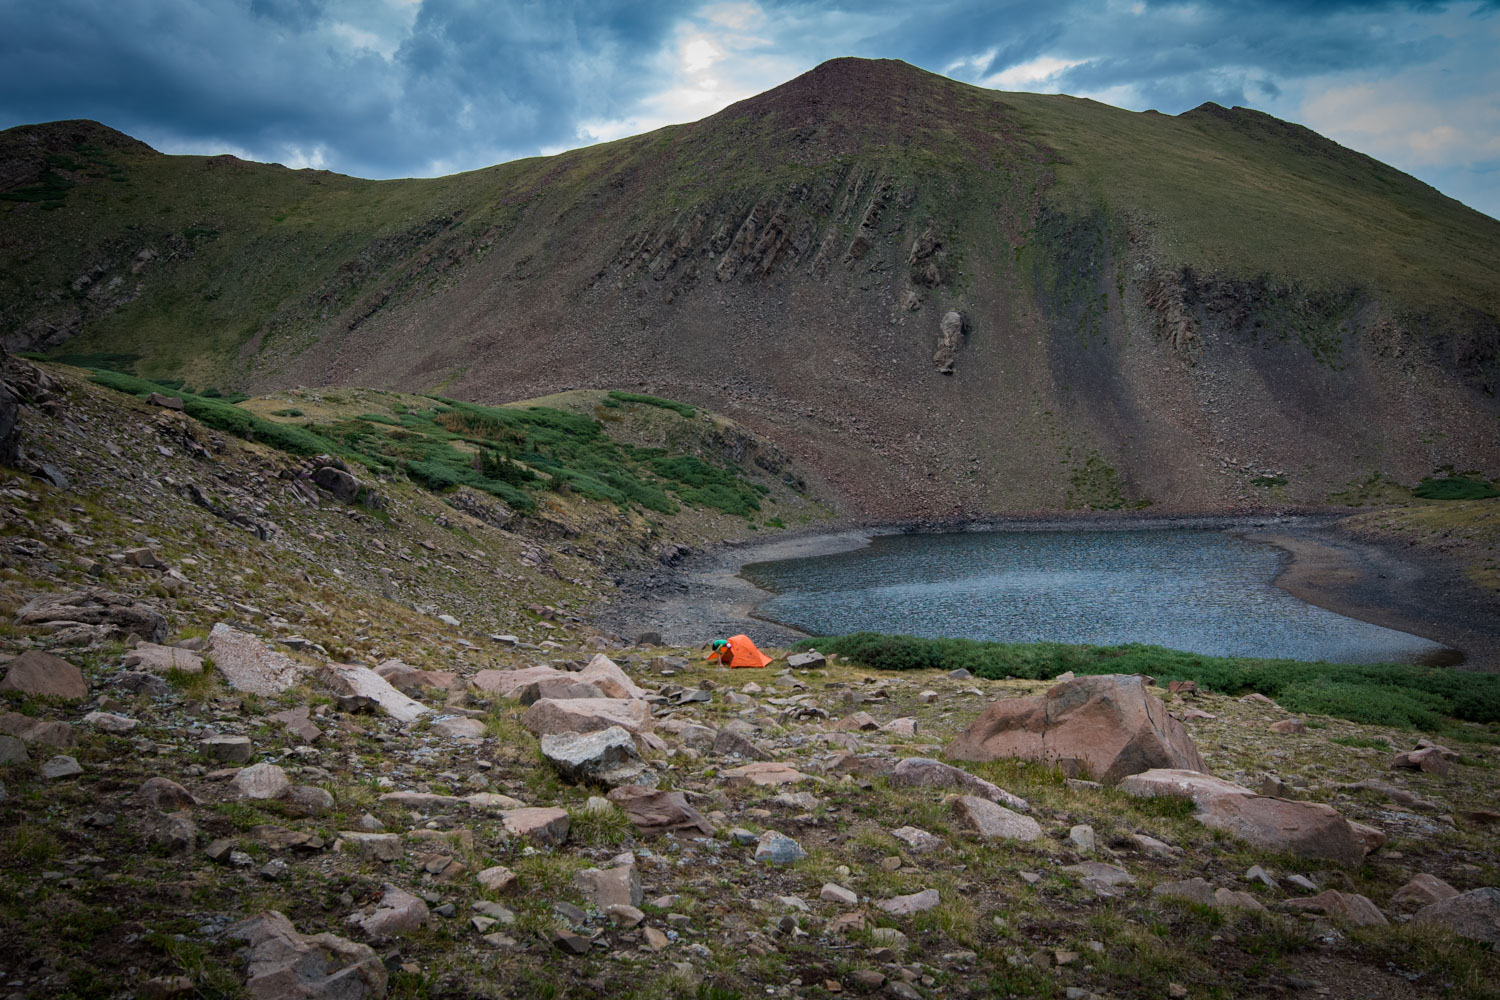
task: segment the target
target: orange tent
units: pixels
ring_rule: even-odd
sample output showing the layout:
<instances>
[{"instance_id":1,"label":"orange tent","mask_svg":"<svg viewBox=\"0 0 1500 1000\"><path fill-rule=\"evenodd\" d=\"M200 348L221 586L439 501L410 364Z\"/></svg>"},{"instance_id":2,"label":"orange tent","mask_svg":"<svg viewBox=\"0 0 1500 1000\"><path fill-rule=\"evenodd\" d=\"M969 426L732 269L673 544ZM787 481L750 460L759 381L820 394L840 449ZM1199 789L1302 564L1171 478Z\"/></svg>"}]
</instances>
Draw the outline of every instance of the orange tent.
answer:
<instances>
[{"instance_id":1,"label":"orange tent","mask_svg":"<svg viewBox=\"0 0 1500 1000\"><path fill-rule=\"evenodd\" d=\"M745 634L731 636L723 646L708 653L706 660L718 659L723 665L733 668L763 668L771 663L772 659L761 652Z\"/></svg>"}]
</instances>

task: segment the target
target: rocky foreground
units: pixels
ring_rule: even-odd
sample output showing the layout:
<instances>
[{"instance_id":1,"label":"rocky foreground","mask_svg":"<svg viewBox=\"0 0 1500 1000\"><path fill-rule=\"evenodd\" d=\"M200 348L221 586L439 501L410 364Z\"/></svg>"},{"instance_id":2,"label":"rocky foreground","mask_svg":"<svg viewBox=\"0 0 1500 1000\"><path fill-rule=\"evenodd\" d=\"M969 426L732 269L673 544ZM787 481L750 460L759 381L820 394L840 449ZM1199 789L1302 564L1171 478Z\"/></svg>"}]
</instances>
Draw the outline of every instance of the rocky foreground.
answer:
<instances>
[{"instance_id":1,"label":"rocky foreground","mask_svg":"<svg viewBox=\"0 0 1500 1000\"><path fill-rule=\"evenodd\" d=\"M505 666L472 671L336 663L277 647L226 623L204 637L163 636L141 606L72 602L128 638L78 666L35 648L10 660L0 686L13 708L1 717L5 886L0 977L14 996L830 996L1491 996L1500 920L1491 744L1415 745L1414 735L1291 716L1266 700L1151 687L1140 677L1084 678L1049 684L918 673L877 676L809 654L765 670L727 671L686 651L643 644L607 650L510 648Z\"/></svg>"},{"instance_id":2,"label":"rocky foreground","mask_svg":"<svg viewBox=\"0 0 1500 1000\"><path fill-rule=\"evenodd\" d=\"M655 635L601 635L583 621L622 563L671 559L687 527L694 545L729 532L706 516L669 528L558 494L528 525L496 524L396 477L347 487L337 462L296 458L210 431L178 411L109 394L64 373L20 366L6 374L0 421L0 563L0 997L827 997L1103 996L1474 997L1496 995L1497 734L1477 726L1429 735L1291 715L1270 702L1123 676L1047 684L916 672L884 675L803 653L764 669L729 671Z\"/></svg>"}]
</instances>

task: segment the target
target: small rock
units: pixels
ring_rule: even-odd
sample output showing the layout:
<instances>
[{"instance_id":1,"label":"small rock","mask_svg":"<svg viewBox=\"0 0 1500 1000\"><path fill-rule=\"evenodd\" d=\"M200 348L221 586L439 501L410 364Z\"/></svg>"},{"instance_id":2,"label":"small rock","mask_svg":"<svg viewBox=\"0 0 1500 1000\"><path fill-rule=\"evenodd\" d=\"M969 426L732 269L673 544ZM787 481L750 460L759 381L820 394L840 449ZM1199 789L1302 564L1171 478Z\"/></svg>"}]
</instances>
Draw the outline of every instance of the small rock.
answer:
<instances>
[{"instance_id":1,"label":"small rock","mask_svg":"<svg viewBox=\"0 0 1500 1000\"><path fill-rule=\"evenodd\" d=\"M825 883L822 887L819 898L824 901L850 906L857 905L858 897L856 893L849 889L834 883Z\"/></svg>"},{"instance_id":2,"label":"small rock","mask_svg":"<svg viewBox=\"0 0 1500 1000\"><path fill-rule=\"evenodd\" d=\"M359 927L372 940L386 940L415 931L427 922L429 915L427 904L421 899L391 884L386 884L381 898L373 912L367 916L353 916L349 922Z\"/></svg>"},{"instance_id":3,"label":"small rock","mask_svg":"<svg viewBox=\"0 0 1500 1000\"><path fill-rule=\"evenodd\" d=\"M26 695L74 701L88 698L88 686L81 671L77 667L60 657L38 650L29 650L9 661L4 678L0 680L0 692L15 692Z\"/></svg>"},{"instance_id":4,"label":"small rock","mask_svg":"<svg viewBox=\"0 0 1500 1000\"><path fill-rule=\"evenodd\" d=\"M252 755L252 745L250 740L243 736L212 736L199 741L198 745L199 751L213 761L221 763L236 764L248 763Z\"/></svg>"},{"instance_id":5,"label":"small rock","mask_svg":"<svg viewBox=\"0 0 1500 1000\"><path fill-rule=\"evenodd\" d=\"M929 910L940 904L940 897L936 889L926 889L918 893L896 897L878 902L876 907L894 915L908 915Z\"/></svg>"},{"instance_id":6,"label":"small rock","mask_svg":"<svg viewBox=\"0 0 1500 1000\"><path fill-rule=\"evenodd\" d=\"M1269 727L1270 731L1280 734L1303 734L1307 732L1307 727L1304 720L1294 718L1282 720L1272 723Z\"/></svg>"},{"instance_id":7,"label":"small rock","mask_svg":"<svg viewBox=\"0 0 1500 1000\"><path fill-rule=\"evenodd\" d=\"M291 782L282 768L274 764L264 762L241 769L231 782L231 787L240 798L256 800L265 800L276 799L287 793L291 786Z\"/></svg>"},{"instance_id":8,"label":"small rock","mask_svg":"<svg viewBox=\"0 0 1500 1000\"><path fill-rule=\"evenodd\" d=\"M788 864L805 858L807 854L796 841L776 831L768 830L760 835L754 857L757 862L767 862L777 864Z\"/></svg>"},{"instance_id":9,"label":"small rock","mask_svg":"<svg viewBox=\"0 0 1500 1000\"><path fill-rule=\"evenodd\" d=\"M40 769L42 777L52 781L82 774L84 770L76 759L70 756L60 755L51 758L42 764Z\"/></svg>"},{"instance_id":10,"label":"small rock","mask_svg":"<svg viewBox=\"0 0 1500 1000\"><path fill-rule=\"evenodd\" d=\"M1096 847L1096 839L1094 830L1090 825L1080 824L1072 827L1069 833L1069 841L1075 848L1084 853L1093 853Z\"/></svg>"},{"instance_id":11,"label":"small rock","mask_svg":"<svg viewBox=\"0 0 1500 1000\"><path fill-rule=\"evenodd\" d=\"M87 714L81 721L82 723L115 735L122 735L130 732L136 728L139 724L138 720L102 711L97 711Z\"/></svg>"},{"instance_id":12,"label":"small rock","mask_svg":"<svg viewBox=\"0 0 1500 1000\"><path fill-rule=\"evenodd\" d=\"M644 912L635 906L616 903L604 907L604 913L614 925L627 929L635 928L646 918Z\"/></svg>"},{"instance_id":13,"label":"small rock","mask_svg":"<svg viewBox=\"0 0 1500 1000\"><path fill-rule=\"evenodd\" d=\"M517 880L516 874L506 866L497 865L482 870L476 876L477 881L484 889L497 893L504 893L515 887Z\"/></svg>"},{"instance_id":14,"label":"small rock","mask_svg":"<svg viewBox=\"0 0 1500 1000\"><path fill-rule=\"evenodd\" d=\"M1422 873L1415 876L1393 894L1392 905L1414 905L1423 906L1458 896L1459 892L1446 882L1430 874Z\"/></svg>"},{"instance_id":15,"label":"small rock","mask_svg":"<svg viewBox=\"0 0 1500 1000\"><path fill-rule=\"evenodd\" d=\"M929 853L945 846L944 842L941 838L926 831L910 826L906 826L891 832L892 837L907 845L909 849L916 853Z\"/></svg>"},{"instance_id":16,"label":"small rock","mask_svg":"<svg viewBox=\"0 0 1500 1000\"><path fill-rule=\"evenodd\" d=\"M1447 928L1457 935L1494 946L1500 946L1500 888L1486 887L1472 890L1428 905L1417 912L1413 918L1413 922L1436 924Z\"/></svg>"},{"instance_id":17,"label":"small rock","mask_svg":"<svg viewBox=\"0 0 1500 1000\"><path fill-rule=\"evenodd\" d=\"M1034 841L1044 836L1041 828L1035 819L1020 814L988 800L972 796L959 796L953 801L952 810L958 820L987 839L1014 839L1022 841Z\"/></svg>"}]
</instances>

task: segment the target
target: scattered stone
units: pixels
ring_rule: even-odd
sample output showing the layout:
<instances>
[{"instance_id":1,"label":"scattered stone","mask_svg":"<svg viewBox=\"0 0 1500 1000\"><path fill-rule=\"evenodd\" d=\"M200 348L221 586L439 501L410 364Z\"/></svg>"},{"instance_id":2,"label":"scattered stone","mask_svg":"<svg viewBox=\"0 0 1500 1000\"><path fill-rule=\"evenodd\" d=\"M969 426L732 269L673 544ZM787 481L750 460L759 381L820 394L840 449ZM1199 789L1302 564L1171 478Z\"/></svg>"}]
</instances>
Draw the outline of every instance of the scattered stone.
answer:
<instances>
[{"instance_id":1,"label":"scattered stone","mask_svg":"<svg viewBox=\"0 0 1500 1000\"><path fill-rule=\"evenodd\" d=\"M902 842L915 853L929 853L940 849L945 846L944 841L939 837L924 830L910 826L906 826L891 832L892 837Z\"/></svg>"},{"instance_id":2,"label":"scattered stone","mask_svg":"<svg viewBox=\"0 0 1500 1000\"><path fill-rule=\"evenodd\" d=\"M387 883L384 887L383 894L373 912L367 915L355 915L349 918L349 923L358 926L371 940L382 941L413 932L426 924L429 917L428 906L424 901L392 884Z\"/></svg>"},{"instance_id":3,"label":"scattered stone","mask_svg":"<svg viewBox=\"0 0 1500 1000\"><path fill-rule=\"evenodd\" d=\"M1428 873L1419 873L1395 892L1391 901L1393 905L1411 905L1424 906L1457 896L1460 892L1444 881Z\"/></svg>"},{"instance_id":4,"label":"scattered stone","mask_svg":"<svg viewBox=\"0 0 1500 1000\"><path fill-rule=\"evenodd\" d=\"M451 739L474 739L483 738L487 732L486 727L482 720L458 716L449 716L441 719L434 723L432 730L435 734Z\"/></svg>"},{"instance_id":5,"label":"scattered stone","mask_svg":"<svg viewBox=\"0 0 1500 1000\"><path fill-rule=\"evenodd\" d=\"M573 886L601 911L616 905L636 907L643 902L643 892L638 872L633 864L606 869L590 868L575 873Z\"/></svg>"},{"instance_id":6,"label":"scattered stone","mask_svg":"<svg viewBox=\"0 0 1500 1000\"><path fill-rule=\"evenodd\" d=\"M42 720L14 712L0 713L0 733L14 737L25 743L36 743L61 749L72 746L75 742L75 735L71 726L67 722Z\"/></svg>"},{"instance_id":7,"label":"scattered stone","mask_svg":"<svg viewBox=\"0 0 1500 1000\"><path fill-rule=\"evenodd\" d=\"M807 780L807 776L798 771L791 764L772 762L756 762L723 771L723 776L728 787L754 787L773 786Z\"/></svg>"},{"instance_id":8,"label":"scattered stone","mask_svg":"<svg viewBox=\"0 0 1500 1000\"><path fill-rule=\"evenodd\" d=\"M230 764L247 764L252 757L252 745L250 740L243 736L212 736L199 741L198 746L199 750L212 761Z\"/></svg>"},{"instance_id":9,"label":"scattered stone","mask_svg":"<svg viewBox=\"0 0 1500 1000\"><path fill-rule=\"evenodd\" d=\"M1108 887L1134 884L1135 879L1128 871L1120 867L1094 861L1087 861L1072 865L1064 866L1063 870L1072 872L1081 876L1085 884L1092 883Z\"/></svg>"},{"instance_id":10,"label":"scattered stone","mask_svg":"<svg viewBox=\"0 0 1500 1000\"><path fill-rule=\"evenodd\" d=\"M917 720L913 717L904 717L889 721L880 727L881 731L897 736L914 737L917 731Z\"/></svg>"},{"instance_id":11,"label":"scattered stone","mask_svg":"<svg viewBox=\"0 0 1500 1000\"><path fill-rule=\"evenodd\" d=\"M134 648L126 652L123 663L127 668L136 668L156 674L162 674L174 670L187 674L200 674L203 669L203 658L196 651L148 642L141 642Z\"/></svg>"},{"instance_id":12,"label":"scattered stone","mask_svg":"<svg viewBox=\"0 0 1500 1000\"><path fill-rule=\"evenodd\" d=\"M198 805L197 799L183 786L169 779L160 776L147 779L136 792L136 798L160 812L165 813L192 808Z\"/></svg>"},{"instance_id":13,"label":"scattered stone","mask_svg":"<svg viewBox=\"0 0 1500 1000\"><path fill-rule=\"evenodd\" d=\"M1136 833L1128 835L1127 839L1134 843L1137 848L1151 855L1162 858L1170 858L1175 856L1179 850L1164 842L1145 834Z\"/></svg>"},{"instance_id":14,"label":"scattered stone","mask_svg":"<svg viewBox=\"0 0 1500 1000\"><path fill-rule=\"evenodd\" d=\"M624 671L608 657L601 653L594 656L585 668L576 675L577 682L592 684L604 693L606 697L614 699L639 700L646 698L646 692L634 683Z\"/></svg>"},{"instance_id":15,"label":"scattered stone","mask_svg":"<svg viewBox=\"0 0 1500 1000\"><path fill-rule=\"evenodd\" d=\"M1311 879L1299 874L1292 874L1287 876L1287 882L1292 885L1305 891L1314 892L1318 891L1318 886Z\"/></svg>"},{"instance_id":16,"label":"scattered stone","mask_svg":"<svg viewBox=\"0 0 1500 1000\"><path fill-rule=\"evenodd\" d=\"M645 701L628 699L564 699L542 698L533 703L521 717L522 725L536 735L567 733L589 733L618 726L632 733L650 732L652 725L650 706Z\"/></svg>"},{"instance_id":17,"label":"scattered stone","mask_svg":"<svg viewBox=\"0 0 1500 1000\"><path fill-rule=\"evenodd\" d=\"M932 909L940 904L940 896L937 890L929 888L914 894L900 896L877 902L876 906L883 911L896 915L909 915Z\"/></svg>"},{"instance_id":18,"label":"scattered stone","mask_svg":"<svg viewBox=\"0 0 1500 1000\"><path fill-rule=\"evenodd\" d=\"M458 675L451 671L433 671L425 670L409 665L398 659L388 659L377 665L374 669L377 674L402 693L414 698L429 690L448 690L458 683Z\"/></svg>"},{"instance_id":19,"label":"scattered stone","mask_svg":"<svg viewBox=\"0 0 1500 1000\"><path fill-rule=\"evenodd\" d=\"M1413 769L1442 776L1447 774L1450 769L1449 759L1442 753L1441 748L1431 746L1408 751L1398 752L1393 757L1390 765L1391 769Z\"/></svg>"},{"instance_id":20,"label":"scattered stone","mask_svg":"<svg viewBox=\"0 0 1500 1000\"><path fill-rule=\"evenodd\" d=\"M960 796L953 801L952 810L959 821L978 832L980 836L989 839L1009 838L1024 841L1035 841L1043 836L1042 829L1035 819L1013 811L992 801L974 796Z\"/></svg>"},{"instance_id":21,"label":"scattered stone","mask_svg":"<svg viewBox=\"0 0 1500 1000\"><path fill-rule=\"evenodd\" d=\"M103 711L95 711L87 714L80 722L114 735L124 735L135 729L139 724L138 720Z\"/></svg>"},{"instance_id":22,"label":"scattered stone","mask_svg":"<svg viewBox=\"0 0 1500 1000\"><path fill-rule=\"evenodd\" d=\"M1308 730L1304 720L1294 718L1277 721L1269 726L1270 731L1280 734L1305 734Z\"/></svg>"},{"instance_id":23,"label":"scattered stone","mask_svg":"<svg viewBox=\"0 0 1500 1000\"><path fill-rule=\"evenodd\" d=\"M560 845L566 841L570 825L570 818L565 810L553 807L527 807L505 811L501 814L502 824L509 835L527 838L546 845Z\"/></svg>"},{"instance_id":24,"label":"scattered stone","mask_svg":"<svg viewBox=\"0 0 1500 1000\"><path fill-rule=\"evenodd\" d=\"M705 835L712 835L715 829L696 809L689 805L682 791L661 791L637 785L624 785L612 790L606 798L622 809L633 824L645 833L664 833L676 831L695 830Z\"/></svg>"},{"instance_id":25,"label":"scattered stone","mask_svg":"<svg viewBox=\"0 0 1500 1000\"><path fill-rule=\"evenodd\" d=\"M172 690L165 680L151 673L135 671L124 671L114 676L113 680L116 685L128 693L157 698L166 696Z\"/></svg>"},{"instance_id":26,"label":"scattered stone","mask_svg":"<svg viewBox=\"0 0 1500 1000\"><path fill-rule=\"evenodd\" d=\"M29 755L23 742L17 738L7 735L0 735L0 765L29 761Z\"/></svg>"},{"instance_id":27,"label":"scattered stone","mask_svg":"<svg viewBox=\"0 0 1500 1000\"><path fill-rule=\"evenodd\" d=\"M1118 786L1120 790L1129 794L1144 797L1165 796L1187 798L1200 805L1215 796L1228 794L1248 796L1254 794L1247 788L1198 771L1179 769L1158 768L1132 775L1121 780Z\"/></svg>"},{"instance_id":28,"label":"scattered stone","mask_svg":"<svg viewBox=\"0 0 1500 1000\"><path fill-rule=\"evenodd\" d=\"M542 755L565 780L580 784L591 784L607 788L636 783L646 769L629 731L617 726L588 733L545 734L540 739Z\"/></svg>"},{"instance_id":29,"label":"scattered stone","mask_svg":"<svg viewBox=\"0 0 1500 1000\"><path fill-rule=\"evenodd\" d=\"M306 667L282 653L271 650L257 637L219 622L210 632L210 647L215 665L229 686L237 691L265 696L275 696L302 682L308 672Z\"/></svg>"},{"instance_id":30,"label":"scattered stone","mask_svg":"<svg viewBox=\"0 0 1500 1000\"><path fill-rule=\"evenodd\" d=\"M393 833L377 833L361 831L340 831L339 836L343 841L346 848L351 848L362 858L387 862L396 861L403 855L403 849L400 837Z\"/></svg>"},{"instance_id":31,"label":"scattered stone","mask_svg":"<svg viewBox=\"0 0 1500 1000\"><path fill-rule=\"evenodd\" d=\"M589 939L567 930L553 928L548 934L549 941L556 949L570 955L579 956L588 953L590 946Z\"/></svg>"},{"instance_id":32,"label":"scattered stone","mask_svg":"<svg viewBox=\"0 0 1500 1000\"><path fill-rule=\"evenodd\" d=\"M1244 873L1243 878L1247 881L1257 881L1273 890L1279 890L1279 884L1261 865L1253 865Z\"/></svg>"},{"instance_id":33,"label":"scattered stone","mask_svg":"<svg viewBox=\"0 0 1500 1000\"><path fill-rule=\"evenodd\" d=\"M231 781L231 786L239 798L257 800L269 800L281 797L290 789L291 783L284 770L277 765L263 762L240 770Z\"/></svg>"},{"instance_id":34,"label":"scattered stone","mask_svg":"<svg viewBox=\"0 0 1500 1000\"><path fill-rule=\"evenodd\" d=\"M88 698L88 686L80 670L64 659L39 650L28 650L10 661L4 678L0 680L0 692L14 692L26 695L73 701Z\"/></svg>"},{"instance_id":35,"label":"scattered stone","mask_svg":"<svg viewBox=\"0 0 1500 1000\"><path fill-rule=\"evenodd\" d=\"M1323 914L1345 919L1355 926L1384 926L1389 922L1371 900L1364 896L1330 889L1310 898L1286 900L1284 905L1291 909Z\"/></svg>"},{"instance_id":36,"label":"scattered stone","mask_svg":"<svg viewBox=\"0 0 1500 1000\"><path fill-rule=\"evenodd\" d=\"M76 759L70 756L60 755L51 758L42 764L40 770L42 777L48 780L57 780L82 774L84 770Z\"/></svg>"},{"instance_id":37,"label":"scattered stone","mask_svg":"<svg viewBox=\"0 0 1500 1000\"><path fill-rule=\"evenodd\" d=\"M840 732L871 731L878 730L881 726L872 716L865 712L859 711L843 718L834 723L833 729Z\"/></svg>"},{"instance_id":38,"label":"scattered stone","mask_svg":"<svg viewBox=\"0 0 1500 1000\"><path fill-rule=\"evenodd\" d=\"M385 997L387 984L386 970L371 948L327 933L311 936L300 935L284 915L276 911L267 912L229 927L226 933L230 938L246 941L249 963L247 989L250 1000L287 1000L292 997L310 1000L359 1000Z\"/></svg>"},{"instance_id":39,"label":"scattered stone","mask_svg":"<svg viewBox=\"0 0 1500 1000\"><path fill-rule=\"evenodd\" d=\"M631 929L639 925L645 918L644 912L635 906L622 904L612 904L604 907L604 912L613 925L626 929Z\"/></svg>"},{"instance_id":40,"label":"scattered stone","mask_svg":"<svg viewBox=\"0 0 1500 1000\"><path fill-rule=\"evenodd\" d=\"M483 888L489 891L502 894L517 886L518 876L508 867L497 865L485 869L476 874L476 879Z\"/></svg>"},{"instance_id":41,"label":"scattered stone","mask_svg":"<svg viewBox=\"0 0 1500 1000\"><path fill-rule=\"evenodd\" d=\"M1472 890L1425 906L1414 915L1413 922L1435 924L1447 928L1457 935L1494 946L1500 946L1500 888L1486 887Z\"/></svg>"},{"instance_id":42,"label":"scattered stone","mask_svg":"<svg viewBox=\"0 0 1500 1000\"><path fill-rule=\"evenodd\" d=\"M1096 848L1096 839L1094 830L1090 825L1079 824L1072 827L1069 833L1069 842L1082 853L1093 853Z\"/></svg>"},{"instance_id":43,"label":"scattered stone","mask_svg":"<svg viewBox=\"0 0 1500 1000\"><path fill-rule=\"evenodd\" d=\"M291 734L309 745L320 738L322 731L311 721L310 710L306 705L275 713L267 717L271 721L279 723Z\"/></svg>"},{"instance_id":44,"label":"scattered stone","mask_svg":"<svg viewBox=\"0 0 1500 1000\"><path fill-rule=\"evenodd\" d=\"M760 835L754 857L755 861L777 864L788 864L805 858L807 854L796 841L774 830L767 830Z\"/></svg>"},{"instance_id":45,"label":"scattered stone","mask_svg":"<svg viewBox=\"0 0 1500 1000\"><path fill-rule=\"evenodd\" d=\"M573 675L561 674L560 676L535 681L519 689L517 696L522 705L529 706L544 698L560 700L585 699L597 699L606 697L603 691L593 684L577 681Z\"/></svg>"},{"instance_id":46,"label":"scattered stone","mask_svg":"<svg viewBox=\"0 0 1500 1000\"><path fill-rule=\"evenodd\" d=\"M368 699L392 718L401 723L409 723L432 710L401 692L369 667L329 663L319 673L319 680L336 695L352 698Z\"/></svg>"},{"instance_id":47,"label":"scattered stone","mask_svg":"<svg viewBox=\"0 0 1500 1000\"><path fill-rule=\"evenodd\" d=\"M807 652L789 655L786 661L789 668L794 669L820 669L827 666L826 657L814 649Z\"/></svg>"},{"instance_id":48,"label":"scattered stone","mask_svg":"<svg viewBox=\"0 0 1500 1000\"><path fill-rule=\"evenodd\" d=\"M969 794L982 797L1018 812L1030 812L1030 805L1025 800L985 780L960 769L930 758L913 757L900 760L889 773L891 785L898 787L920 787L953 788Z\"/></svg>"},{"instance_id":49,"label":"scattered stone","mask_svg":"<svg viewBox=\"0 0 1500 1000\"><path fill-rule=\"evenodd\" d=\"M654 952L659 952L665 949L669 944L670 940L665 933L655 927L646 927L643 932L643 938L648 948Z\"/></svg>"},{"instance_id":50,"label":"scattered stone","mask_svg":"<svg viewBox=\"0 0 1500 1000\"><path fill-rule=\"evenodd\" d=\"M858 896L854 891L832 882L823 885L820 891L820 900L847 906L858 905Z\"/></svg>"},{"instance_id":51,"label":"scattered stone","mask_svg":"<svg viewBox=\"0 0 1500 1000\"><path fill-rule=\"evenodd\" d=\"M1085 769L1094 779L1113 784L1130 775L1156 768L1180 768L1199 772L1207 769L1185 727L1167 714L1162 701L1149 693L1142 677L1131 675L1086 676L1057 684L1043 695L995 701L946 749L949 758L982 761L1012 757L1056 763L1076 778Z\"/></svg>"},{"instance_id":52,"label":"scattered stone","mask_svg":"<svg viewBox=\"0 0 1500 1000\"><path fill-rule=\"evenodd\" d=\"M334 796L324 788L307 785L292 785L282 797L282 800L292 812L305 816L321 815L331 810L335 804Z\"/></svg>"}]
</instances>

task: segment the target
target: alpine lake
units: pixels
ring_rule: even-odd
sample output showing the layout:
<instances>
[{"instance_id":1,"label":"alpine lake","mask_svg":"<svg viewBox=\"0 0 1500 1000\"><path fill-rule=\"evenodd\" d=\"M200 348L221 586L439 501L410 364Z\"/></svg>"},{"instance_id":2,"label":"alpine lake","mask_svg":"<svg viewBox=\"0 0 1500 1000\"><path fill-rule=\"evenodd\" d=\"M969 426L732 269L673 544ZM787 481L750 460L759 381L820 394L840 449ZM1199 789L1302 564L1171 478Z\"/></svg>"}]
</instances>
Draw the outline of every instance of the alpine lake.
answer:
<instances>
[{"instance_id":1,"label":"alpine lake","mask_svg":"<svg viewBox=\"0 0 1500 1000\"><path fill-rule=\"evenodd\" d=\"M1131 529L1053 530L1036 528L877 535L864 547L835 554L748 564L740 574L773 596L758 605L754 615L818 636L865 631L1010 642L1050 642L1099 645L1150 644L1209 655L1347 662L1413 662L1445 648L1427 639L1353 619L1299 600L1273 583L1290 556L1276 546L1244 540L1225 528L1144 527Z\"/></svg>"}]
</instances>

